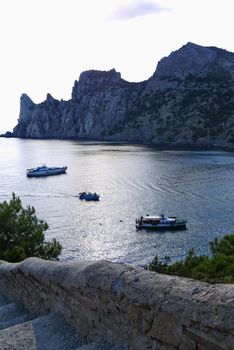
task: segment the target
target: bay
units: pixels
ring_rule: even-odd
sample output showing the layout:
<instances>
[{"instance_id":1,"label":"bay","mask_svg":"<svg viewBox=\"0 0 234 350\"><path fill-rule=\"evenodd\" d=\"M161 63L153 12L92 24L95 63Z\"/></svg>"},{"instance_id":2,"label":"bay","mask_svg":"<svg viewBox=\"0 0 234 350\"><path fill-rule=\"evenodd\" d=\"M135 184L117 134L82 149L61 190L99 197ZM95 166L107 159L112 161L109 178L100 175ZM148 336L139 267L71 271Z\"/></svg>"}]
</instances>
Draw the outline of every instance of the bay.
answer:
<instances>
[{"instance_id":1,"label":"bay","mask_svg":"<svg viewBox=\"0 0 234 350\"><path fill-rule=\"evenodd\" d=\"M57 239L64 245L60 260L74 260L79 261L104 259L142 266L149 263L156 254L160 259L169 256L173 262L184 258L189 249L193 248L197 254L209 254L209 242L216 237L220 238L234 232L234 193L233 189L234 179L234 153L219 151L159 151L147 146L138 145L50 140L29 140L0 138L0 201L9 200L13 191L20 197L24 206L30 205L35 207L37 216L48 223L49 227L45 234L46 240ZM146 214L155 215L160 213L173 214L188 220L187 230L171 232L139 231L135 230L135 218ZM67 174L42 178L26 178L26 169L42 164L53 166L68 166ZM77 196L80 191L97 192L100 196L100 202L81 202Z\"/></svg>"}]
</instances>

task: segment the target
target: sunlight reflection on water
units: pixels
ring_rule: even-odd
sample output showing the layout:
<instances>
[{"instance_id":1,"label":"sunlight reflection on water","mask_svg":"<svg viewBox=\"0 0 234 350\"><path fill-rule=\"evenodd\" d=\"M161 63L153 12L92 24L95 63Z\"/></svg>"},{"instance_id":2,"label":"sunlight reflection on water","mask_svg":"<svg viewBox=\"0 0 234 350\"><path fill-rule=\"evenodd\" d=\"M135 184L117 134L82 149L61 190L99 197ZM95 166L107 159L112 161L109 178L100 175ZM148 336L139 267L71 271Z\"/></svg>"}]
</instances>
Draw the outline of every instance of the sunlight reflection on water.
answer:
<instances>
[{"instance_id":1,"label":"sunlight reflection on water","mask_svg":"<svg viewBox=\"0 0 234 350\"><path fill-rule=\"evenodd\" d=\"M188 249L193 247L199 254L208 254L210 241L216 236L220 237L233 232L234 222L233 216L234 204L234 153L220 152L158 151L148 147L136 145L125 145L102 143L44 140L2 139L0 141L0 201L8 200L13 192L20 196L24 205L34 205L39 218L44 219L49 225L49 229L46 233L47 240L56 237L64 247L61 257L64 260L90 260L105 259L139 265L147 264L156 254L162 258L166 255L171 257L173 261L184 257ZM147 213L156 214L162 213L169 214L174 213L189 220L187 231L165 232L155 232L135 231L135 218ZM43 164L60 166L68 165L67 175L35 179L28 179L25 175L26 169ZM88 202L80 201L76 194L86 190L101 194L100 202Z\"/></svg>"}]
</instances>

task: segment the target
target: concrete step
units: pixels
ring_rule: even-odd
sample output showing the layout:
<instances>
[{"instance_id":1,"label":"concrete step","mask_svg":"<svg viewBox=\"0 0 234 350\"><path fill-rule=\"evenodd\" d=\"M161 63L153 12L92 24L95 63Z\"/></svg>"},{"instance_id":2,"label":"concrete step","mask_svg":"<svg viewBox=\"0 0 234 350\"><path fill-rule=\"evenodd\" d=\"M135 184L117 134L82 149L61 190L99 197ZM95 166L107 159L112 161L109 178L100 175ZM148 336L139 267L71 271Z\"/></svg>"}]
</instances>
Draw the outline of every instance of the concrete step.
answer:
<instances>
[{"instance_id":1,"label":"concrete step","mask_svg":"<svg viewBox=\"0 0 234 350\"><path fill-rule=\"evenodd\" d=\"M75 330L68 324L60 313L52 313L46 316L42 316L30 321L18 324L8 328L0 330L0 349L3 350L127 350L120 347L110 345L104 341L100 340L100 341L87 344L85 340L80 337Z\"/></svg>"},{"instance_id":2,"label":"concrete step","mask_svg":"<svg viewBox=\"0 0 234 350\"><path fill-rule=\"evenodd\" d=\"M93 343L86 344L82 346L75 350L127 350L127 347L117 346L111 345L104 341L105 340L101 340L97 342L91 342Z\"/></svg>"},{"instance_id":3,"label":"concrete step","mask_svg":"<svg viewBox=\"0 0 234 350\"><path fill-rule=\"evenodd\" d=\"M30 321L19 324L0 331L0 349L3 350L64 350L74 350L80 347L84 344L84 340L80 337L74 329L70 327L61 314L57 313L53 313L46 316L42 316Z\"/></svg>"},{"instance_id":4,"label":"concrete step","mask_svg":"<svg viewBox=\"0 0 234 350\"><path fill-rule=\"evenodd\" d=\"M0 308L0 330L3 329L31 320L34 317L27 312L22 308L18 306L14 303L7 303L9 304L2 305Z\"/></svg>"},{"instance_id":5,"label":"concrete step","mask_svg":"<svg viewBox=\"0 0 234 350\"><path fill-rule=\"evenodd\" d=\"M84 344L84 340L78 335L75 329L74 329L67 323L62 314L58 313L52 313L46 316L42 316L32 321L32 325L35 337L38 350L72 350L77 348Z\"/></svg>"},{"instance_id":6,"label":"concrete step","mask_svg":"<svg viewBox=\"0 0 234 350\"><path fill-rule=\"evenodd\" d=\"M1 306L11 303L11 302L4 294L0 293L0 306Z\"/></svg>"},{"instance_id":7,"label":"concrete step","mask_svg":"<svg viewBox=\"0 0 234 350\"><path fill-rule=\"evenodd\" d=\"M85 340L79 336L76 330L71 327L60 313L53 313L35 318L27 312L21 307L16 304L11 302L5 295L0 294L0 350L127 350L117 346L112 346L103 340L87 344Z\"/></svg>"}]
</instances>

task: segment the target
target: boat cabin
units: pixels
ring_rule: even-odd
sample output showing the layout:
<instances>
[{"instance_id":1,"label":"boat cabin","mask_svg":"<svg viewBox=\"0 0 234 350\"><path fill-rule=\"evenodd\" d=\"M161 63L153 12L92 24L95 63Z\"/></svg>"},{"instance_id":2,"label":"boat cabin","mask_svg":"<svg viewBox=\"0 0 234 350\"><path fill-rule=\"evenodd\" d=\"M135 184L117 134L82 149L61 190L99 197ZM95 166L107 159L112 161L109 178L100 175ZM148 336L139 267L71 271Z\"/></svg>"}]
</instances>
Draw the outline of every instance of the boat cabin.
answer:
<instances>
[{"instance_id":1,"label":"boat cabin","mask_svg":"<svg viewBox=\"0 0 234 350\"><path fill-rule=\"evenodd\" d=\"M147 216L149 215L142 217L144 216L140 217L141 224L142 223L146 224L150 224L167 223L171 223L176 221L176 217L174 216L166 217L162 214L159 216Z\"/></svg>"}]
</instances>

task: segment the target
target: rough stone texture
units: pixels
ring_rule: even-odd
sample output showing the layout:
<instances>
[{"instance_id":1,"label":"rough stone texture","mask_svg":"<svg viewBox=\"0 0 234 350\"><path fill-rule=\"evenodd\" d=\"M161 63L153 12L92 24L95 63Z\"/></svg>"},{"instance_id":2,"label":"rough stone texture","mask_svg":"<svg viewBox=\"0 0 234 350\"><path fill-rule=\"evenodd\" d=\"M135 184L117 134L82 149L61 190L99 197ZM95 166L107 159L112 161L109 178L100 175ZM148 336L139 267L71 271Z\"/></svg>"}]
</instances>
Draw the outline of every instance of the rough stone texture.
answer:
<instances>
[{"instance_id":1,"label":"rough stone texture","mask_svg":"<svg viewBox=\"0 0 234 350\"><path fill-rule=\"evenodd\" d=\"M4 306L11 303L11 302L4 294L0 294L0 307L3 306Z\"/></svg>"},{"instance_id":2,"label":"rough stone texture","mask_svg":"<svg viewBox=\"0 0 234 350\"><path fill-rule=\"evenodd\" d=\"M159 62L156 70L152 77L145 81L137 83L131 83L121 79L120 74L113 69L109 71L89 71L81 73L79 81L75 81L70 101L58 101L48 94L46 100L39 104L34 104L26 94L21 95L21 103L19 121L13 132L13 136L27 138L49 138L110 140L147 143L163 146L194 146L198 147L211 146L234 148L234 53L213 47L203 47L192 43L188 43Z\"/></svg>"},{"instance_id":3,"label":"rough stone texture","mask_svg":"<svg viewBox=\"0 0 234 350\"><path fill-rule=\"evenodd\" d=\"M34 334L37 347L37 350L55 350L73 350L78 349L84 344L84 340L78 335L74 328L73 328L65 321L63 316L59 313L53 313L53 312L48 315L39 317L31 322Z\"/></svg>"},{"instance_id":4,"label":"rough stone texture","mask_svg":"<svg viewBox=\"0 0 234 350\"><path fill-rule=\"evenodd\" d=\"M82 338L75 329L68 324L61 313L57 312L51 312L43 316L29 315L31 317L26 317L25 310L18 304L10 303L8 298L4 294L0 293L0 300L1 304L0 309L0 350L19 350L23 349L48 350L128 350L126 347L112 346L102 339L96 341L88 344L86 339Z\"/></svg>"},{"instance_id":5,"label":"rough stone texture","mask_svg":"<svg viewBox=\"0 0 234 350\"><path fill-rule=\"evenodd\" d=\"M3 350L37 350L35 337L32 326L31 322L27 322L19 325L14 326L10 328L6 329L0 331L0 349Z\"/></svg>"},{"instance_id":6,"label":"rough stone texture","mask_svg":"<svg viewBox=\"0 0 234 350\"><path fill-rule=\"evenodd\" d=\"M3 329L10 327L19 323L25 322L31 320L33 316L28 313L22 308L13 303L9 303L5 305L0 307L0 330Z\"/></svg>"},{"instance_id":7,"label":"rough stone texture","mask_svg":"<svg viewBox=\"0 0 234 350\"><path fill-rule=\"evenodd\" d=\"M0 350L19 350L23 349L32 350L72 350L79 349L84 345L84 341L70 325L66 322L61 314L57 313L51 313L48 315L39 317L33 320L26 322L20 322L16 325L0 331ZM100 348L100 350L105 350L105 348ZM96 348L92 349L96 350Z\"/></svg>"},{"instance_id":8,"label":"rough stone texture","mask_svg":"<svg viewBox=\"0 0 234 350\"><path fill-rule=\"evenodd\" d=\"M87 337L88 341L95 341L101 338L115 345L127 344L129 349L139 350L146 349L178 349L182 350L209 349L222 349L229 350L233 349L234 339L234 285L211 285L187 279L163 275L120 264L111 263L106 261L77 263L51 262L34 258L30 258L18 264L13 264L2 262L0 266L0 289L11 299L23 304L31 313L42 315L51 311L62 313L67 321L76 328L81 336Z\"/></svg>"}]
</instances>

